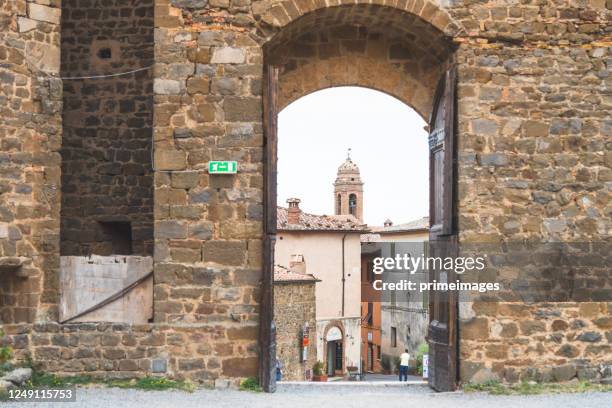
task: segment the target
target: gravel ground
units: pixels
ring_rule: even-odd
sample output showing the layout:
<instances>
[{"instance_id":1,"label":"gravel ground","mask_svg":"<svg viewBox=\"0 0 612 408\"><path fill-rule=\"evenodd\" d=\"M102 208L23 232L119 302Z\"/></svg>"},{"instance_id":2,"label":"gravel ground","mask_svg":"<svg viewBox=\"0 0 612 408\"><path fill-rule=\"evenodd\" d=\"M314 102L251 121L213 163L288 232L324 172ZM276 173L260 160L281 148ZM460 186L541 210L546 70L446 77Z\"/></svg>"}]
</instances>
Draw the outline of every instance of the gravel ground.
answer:
<instances>
[{"instance_id":1,"label":"gravel ground","mask_svg":"<svg viewBox=\"0 0 612 408\"><path fill-rule=\"evenodd\" d=\"M477 393L434 393L425 386L389 387L373 386L353 387L321 387L284 385L274 394L255 393L229 390L199 390L193 393L188 393L177 391L145 391L110 388L78 388L76 403L26 403L27 408L43 407L88 408L138 408L142 407L149 408L256 408L281 407L300 408L341 407L414 408L418 407L435 408L489 408L606 408L612 406L612 393L561 394L530 396L493 396ZM23 403L2 403L1 407L24 407Z\"/></svg>"}]
</instances>

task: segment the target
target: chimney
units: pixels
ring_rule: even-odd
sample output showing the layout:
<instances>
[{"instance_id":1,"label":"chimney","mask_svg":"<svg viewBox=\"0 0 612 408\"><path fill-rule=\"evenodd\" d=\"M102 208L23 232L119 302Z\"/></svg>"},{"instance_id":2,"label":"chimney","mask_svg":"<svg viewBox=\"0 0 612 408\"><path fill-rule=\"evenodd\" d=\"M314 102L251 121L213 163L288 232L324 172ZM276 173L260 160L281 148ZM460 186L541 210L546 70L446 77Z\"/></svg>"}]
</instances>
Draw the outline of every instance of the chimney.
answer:
<instances>
[{"instance_id":1,"label":"chimney","mask_svg":"<svg viewBox=\"0 0 612 408\"><path fill-rule=\"evenodd\" d=\"M299 209L299 204L301 200L297 198L290 198L288 200L287 198L288 208L287 220L288 224L298 224L301 212L300 207Z\"/></svg>"},{"instance_id":2,"label":"chimney","mask_svg":"<svg viewBox=\"0 0 612 408\"><path fill-rule=\"evenodd\" d=\"M293 255L289 265L290 270L294 271L294 272L302 274L306 274L306 266L305 261L303 255L299 254L297 255Z\"/></svg>"},{"instance_id":3,"label":"chimney","mask_svg":"<svg viewBox=\"0 0 612 408\"><path fill-rule=\"evenodd\" d=\"M391 227L393 224L393 222L389 219L387 219L384 223L384 227Z\"/></svg>"}]
</instances>

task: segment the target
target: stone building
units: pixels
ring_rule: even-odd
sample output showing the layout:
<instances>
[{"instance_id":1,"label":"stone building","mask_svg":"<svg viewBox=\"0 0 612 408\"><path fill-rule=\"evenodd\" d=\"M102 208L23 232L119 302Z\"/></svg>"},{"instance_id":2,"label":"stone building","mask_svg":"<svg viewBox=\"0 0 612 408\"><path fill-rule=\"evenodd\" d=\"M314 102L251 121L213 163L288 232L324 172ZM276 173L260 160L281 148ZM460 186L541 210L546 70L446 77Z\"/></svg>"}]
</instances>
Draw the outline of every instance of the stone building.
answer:
<instances>
[{"instance_id":1,"label":"stone building","mask_svg":"<svg viewBox=\"0 0 612 408\"><path fill-rule=\"evenodd\" d=\"M411 298L401 299L399 295L384 300L381 305L382 345L382 355L387 357L391 362L398 357L407 349L411 356L415 356L420 345L426 342L427 328L429 321L429 299L424 293ZM412 221L395 225L388 219L383 227L371 227L372 235L376 235L378 242L388 243L393 252L402 252L401 243L412 243L403 248L415 256L426 255L426 248L425 244L429 238L429 217L423 217ZM416 273L411 277L415 281L426 281L425 270ZM399 246L394 247L394 243Z\"/></svg>"},{"instance_id":2,"label":"stone building","mask_svg":"<svg viewBox=\"0 0 612 408\"><path fill-rule=\"evenodd\" d=\"M274 279L274 305L276 329L276 358L281 362L282 380L287 381L303 381L311 378L313 366L316 362L316 315L315 286L318 281L312 274L307 274L305 270L299 270L295 261L290 269L276 264ZM308 344L304 346L303 339L308 339Z\"/></svg>"},{"instance_id":3,"label":"stone building","mask_svg":"<svg viewBox=\"0 0 612 408\"><path fill-rule=\"evenodd\" d=\"M609 2L599 0L443 2L437 0L323 1L313 0L161 0L151 1L115 0L0 0L0 317L20 359L29 351L42 368L60 373L87 372L97 376L163 374L206 382L268 373L270 317L272 268L269 260L274 234L274 114L292 101L319 89L344 85L364 86L390 93L429 119L438 81L451 66L456 69L455 130L455 234L459 242L609 242L611 161ZM612 333L608 297L594 302L460 303L454 365L461 381L493 376L505 381L610 377ZM153 322L142 325L96 323L58 324L60 255L72 252L124 251L130 232L131 250L154 257ZM214 176L206 172L208 160L237 160L240 166L236 175ZM93 204L81 207L93 216L83 220L73 203L76 199ZM598 288L610 284L605 272L595 274Z\"/></svg>"},{"instance_id":4,"label":"stone building","mask_svg":"<svg viewBox=\"0 0 612 408\"><path fill-rule=\"evenodd\" d=\"M382 338L383 330L381 320L381 297L379 292L374 290L373 285L374 278L373 269L373 259L381 255L381 251L376 242L363 242L363 237L374 234L363 234L361 245L361 362L361 367L364 372L379 373L384 370L381 364L382 352Z\"/></svg>"},{"instance_id":5,"label":"stone building","mask_svg":"<svg viewBox=\"0 0 612 408\"><path fill-rule=\"evenodd\" d=\"M279 265L287 265L298 257L306 266L306 270L320 281L316 286L316 323L314 341L317 352L317 360L324 363L329 376L345 376L348 367L360 367L361 316L360 311L360 244L359 237L367 228L351 215L339 216L322 216L305 213L299 207L299 199L288 199L289 208L279 207L277 212L279 233L275 248L275 263Z\"/></svg>"},{"instance_id":6,"label":"stone building","mask_svg":"<svg viewBox=\"0 0 612 408\"><path fill-rule=\"evenodd\" d=\"M368 334L371 330L367 330L365 334L379 340L375 342L367 341L378 348L378 368L393 371L397 369L394 365L399 356L407 349L411 356L415 356L420 345L426 342L426 338L429 321L429 308L427 295L420 294L416 291L406 292L390 292L382 296L379 292L371 290L374 279L381 279L371 273L373 257L393 257L397 254L408 253L412 256L426 256L426 243L429 238L429 217L423 217L416 220L396 225L390 220L385 221L384 226L370 226L371 233L361 235L362 281L362 304L378 314L371 320L378 321L378 333L373 330L372 335ZM409 277L415 282L427 280L426 271L422 270ZM372 356L366 356L370 361ZM366 338L362 335L362 341Z\"/></svg>"}]
</instances>

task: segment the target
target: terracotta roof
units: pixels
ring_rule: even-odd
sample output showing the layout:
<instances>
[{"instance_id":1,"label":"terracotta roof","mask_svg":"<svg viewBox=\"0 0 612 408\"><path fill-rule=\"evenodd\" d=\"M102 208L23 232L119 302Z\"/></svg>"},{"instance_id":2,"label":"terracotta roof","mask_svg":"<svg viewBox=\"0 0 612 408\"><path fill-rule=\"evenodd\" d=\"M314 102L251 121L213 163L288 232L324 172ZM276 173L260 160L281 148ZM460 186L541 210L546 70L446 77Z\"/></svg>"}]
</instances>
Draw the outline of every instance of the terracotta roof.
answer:
<instances>
[{"instance_id":1,"label":"terracotta roof","mask_svg":"<svg viewBox=\"0 0 612 408\"><path fill-rule=\"evenodd\" d=\"M366 224L361 224L353 215L335 215L331 216L325 215L315 215L301 212L298 224L289 224L287 221L287 208L282 207L278 207L277 212L277 229L284 231L337 231L358 232L363 233L369 230Z\"/></svg>"},{"instance_id":2,"label":"terracotta roof","mask_svg":"<svg viewBox=\"0 0 612 408\"><path fill-rule=\"evenodd\" d=\"M274 268L274 282L312 282L314 283L320 281L311 274L304 274L293 271L283 266L275 265Z\"/></svg>"},{"instance_id":3,"label":"terracotta roof","mask_svg":"<svg viewBox=\"0 0 612 408\"><path fill-rule=\"evenodd\" d=\"M424 231L429 230L429 217L427 216L405 223L396 225L392 225L387 227L372 227L372 232L379 234L392 233L399 232L420 231Z\"/></svg>"}]
</instances>

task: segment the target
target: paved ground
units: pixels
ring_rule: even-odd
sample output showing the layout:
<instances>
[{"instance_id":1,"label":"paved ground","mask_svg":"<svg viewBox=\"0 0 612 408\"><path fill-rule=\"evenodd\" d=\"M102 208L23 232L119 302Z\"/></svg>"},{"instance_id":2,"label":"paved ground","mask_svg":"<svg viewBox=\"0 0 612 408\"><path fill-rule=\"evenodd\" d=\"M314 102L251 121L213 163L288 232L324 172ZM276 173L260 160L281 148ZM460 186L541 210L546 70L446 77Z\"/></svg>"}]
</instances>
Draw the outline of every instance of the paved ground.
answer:
<instances>
[{"instance_id":1,"label":"paved ground","mask_svg":"<svg viewBox=\"0 0 612 408\"><path fill-rule=\"evenodd\" d=\"M606 393L566 394L530 396L493 396L471 393L433 393L425 386L387 387L383 386L348 387L310 387L285 385L275 394L254 393L228 390L219 391L202 390L192 393L173 391L165 392L128 390L108 388L96 388L78 389L77 403L49 403L41 404L3 403L1 407L30 408L40 407L75 408L141 408L273 408L277 407L306 408L334 407L361 408L422 408L485 408L489 407L502 408L606 408L611 406L612 394Z\"/></svg>"},{"instance_id":2,"label":"paved ground","mask_svg":"<svg viewBox=\"0 0 612 408\"><path fill-rule=\"evenodd\" d=\"M381 382L392 382L394 381L399 382L399 377L398 375L376 374L366 374L365 379L366 381ZM413 376L409 375L408 377L408 381L422 381L422 378L417 376Z\"/></svg>"}]
</instances>

